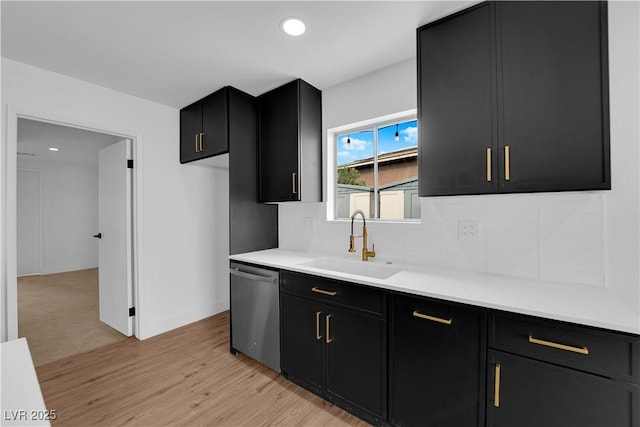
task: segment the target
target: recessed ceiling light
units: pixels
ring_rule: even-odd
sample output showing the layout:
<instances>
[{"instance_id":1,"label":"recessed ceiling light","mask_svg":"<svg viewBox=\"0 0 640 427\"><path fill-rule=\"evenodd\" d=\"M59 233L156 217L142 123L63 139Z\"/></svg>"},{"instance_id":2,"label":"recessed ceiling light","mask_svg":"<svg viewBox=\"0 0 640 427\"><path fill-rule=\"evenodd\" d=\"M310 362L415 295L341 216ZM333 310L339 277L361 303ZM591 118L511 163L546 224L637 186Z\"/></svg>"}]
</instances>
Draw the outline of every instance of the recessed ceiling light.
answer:
<instances>
[{"instance_id":1,"label":"recessed ceiling light","mask_svg":"<svg viewBox=\"0 0 640 427\"><path fill-rule=\"evenodd\" d=\"M289 17L282 20L281 25L282 29L288 34L294 36L298 36L304 33L306 29L305 25L300 19L294 18Z\"/></svg>"},{"instance_id":2,"label":"recessed ceiling light","mask_svg":"<svg viewBox=\"0 0 640 427\"><path fill-rule=\"evenodd\" d=\"M59 151L59 149L54 147L49 147L48 149L49 151L53 151L55 152Z\"/></svg>"}]
</instances>

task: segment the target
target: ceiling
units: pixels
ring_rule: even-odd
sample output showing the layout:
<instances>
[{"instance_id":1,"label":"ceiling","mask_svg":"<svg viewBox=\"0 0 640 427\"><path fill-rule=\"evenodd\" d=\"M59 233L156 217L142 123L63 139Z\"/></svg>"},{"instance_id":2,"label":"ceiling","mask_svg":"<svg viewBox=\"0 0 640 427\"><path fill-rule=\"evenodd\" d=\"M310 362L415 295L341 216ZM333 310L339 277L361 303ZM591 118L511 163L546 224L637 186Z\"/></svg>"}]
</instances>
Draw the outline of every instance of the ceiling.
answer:
<instances>
[{"instance_id":1,"label":"ceiling","mask_svg":"<svg viewBox=\"0 0 640 427\"><path fill-rule=\"evenodd\" d=\"M2 56L176 108L180 108L226 85L230 85L256 96L300 76L322 90L351 79L415 57L417 27L470 5L476 1L159 1L6 1L1 1ZM287 16L296 16L306 22L307 32L298 38L285 35L278 25Z\"/></svg>"},{"instance_id":2,"label":"ceiling","mask_svg":"<svg viewBox=\"0 0 640 427\"><path fill-rule=\"evenodd\" d=\"M20 118L18 120L17 145L18 159L43 161L48 162L68 162L88 164L97 164L99 150L122 139L121 137L50 123ZM49 147L59 148L59 151L50 151Z\"/></svg>"}]
</instances>

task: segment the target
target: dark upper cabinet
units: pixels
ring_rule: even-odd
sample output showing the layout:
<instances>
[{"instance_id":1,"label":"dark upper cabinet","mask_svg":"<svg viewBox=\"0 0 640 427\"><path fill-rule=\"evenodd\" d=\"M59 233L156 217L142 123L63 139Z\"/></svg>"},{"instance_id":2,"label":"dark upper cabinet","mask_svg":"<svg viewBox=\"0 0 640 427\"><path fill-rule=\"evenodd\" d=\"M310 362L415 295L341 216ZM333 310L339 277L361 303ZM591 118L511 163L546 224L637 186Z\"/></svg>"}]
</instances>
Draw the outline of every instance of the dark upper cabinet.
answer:
<instances>
[{"instance_id":1,"label":"dark upper cabinet","mask_svg":"<svg viewBox=\"0 0 640 427\"><path fill-rule=\"evenodd\" d=\"M419 51L418 50L419 170L419 196L436 195L489 193L497 190L496 179L487 179L486 158L488 152L495 159L496 99L495 95L494 26L493 4L485 3L417 30Z\"/></svg>"},{"instance_id":2,"label":"dark upper cabinet","mask_svg":"<svg viewBox=\"0 0 640 427\"><path fill-rule=\"evenodd\" d=\"M481 310L414 296L394 294L391 298L390 355L389 375L390 379L390 424L400 426L484 426L485 363L486 345L486 313Z\"/></svg>"},{"instance_id":3,"label":"dark upper cabinet","mask_svg":"<svg viewBox=\"0 0 640 427\"><path fill-rule=\"evenodd\" d=\"M259 163L259 197L261 202L307 201L322 201L322 168L321 105L321 92L302 80L298 79L259 96L259 143L258 147Z\"/></svg>"},{"instance_id":4,"label":"dark upper cabinet","mask_svg":"<svg viewBox=\"0 0 640 427\"><path fill-rule=\"evenodd\" d=\"M229 95L233 88L225 87L180 110L180 162L184 163L207 158L229 152L229 122L237 112L229 110Z\"/></svg>"},{"instance_id":5,"label":"dark upper cabinet","mask_svg":"<svg viewBox=\"0 0 640 427\"><path fill-rule=\"evenodd\" d=\"M573 190L610 188L609 149L607 22L607 8L605 2L499 2L496 9L500 31L498 54L500 58L499 78L501 94L499 141L501 153L508 145L510 154L510 180L502 178L500 192Z\"/></svg>"},{"instance_id":6,"label":"dark upper cabinet","mask_svg":"<svg viewBox=\"0 0 640 427\"><path fill-rule=\"evenodd\" d=\"M487 2L418 29L420 167L420 196L492 193L610 189L607 27L607 8L604 2L517 2Z\"/></svg>"}]
</instances>

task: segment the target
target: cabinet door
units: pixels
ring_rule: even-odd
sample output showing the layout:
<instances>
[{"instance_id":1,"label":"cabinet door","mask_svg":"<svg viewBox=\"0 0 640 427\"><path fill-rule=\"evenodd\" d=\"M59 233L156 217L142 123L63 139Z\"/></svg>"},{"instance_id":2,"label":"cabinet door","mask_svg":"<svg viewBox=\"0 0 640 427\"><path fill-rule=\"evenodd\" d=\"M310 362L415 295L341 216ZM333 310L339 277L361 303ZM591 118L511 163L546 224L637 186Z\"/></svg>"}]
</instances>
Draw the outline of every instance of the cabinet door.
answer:
<instances>
[{"instance_id":1,"label":"cabinet door","mask_svg":"<svg viewBox=\"0 0 640 427\"><path fill-rule=\"evenodd\" d=\"M485 379L484 368L486 333L485 316L483 312L415 297L392 295L390 382L390 422L399 426L484 426L484 389Z\"/></svg>"},{"instance_id":2,"label":"cabinet door","mask_svg":"<svg viewBox=\"0 0 640 427\"><path fill-rule=\"evenodd\" d=\"M637 386L626 384L583 372L497 351L489 351L489 363L487 395L487 427L541 427L601 427L605 426L630 427L638 425L638 403L640 398Z\"/></svg>"},{"instance_id":3,"label":"cabinet door","mask_svg":"<svg viewBox=\"0 0 640 427\"><path fill-rule=\"evenodd\" d=\"M418 33L419 192L419 196L490 193L496 190L496 117L493 15L493 4L485 3L421 28Z\"/></svg>"},{"instance_id":4,"label":"cabinet door","mask_svg":"<svg viewBox=\"0 0 640 427\"><path fill-rule=\"evenodd\" d=\"M290 201L300 201L299 146L299 89L297 80L259 96L259 157L260 179L259 183L260 201L265 202Z\"/></svg>"},{"instance_id":5,"label":"cabinet door","mask_svg":"<svg viewBox=\"0 0 640 427\"><path fill-rule=\"evenodd\" d=\"M281 363L282 373L289 379L316 392L321 394L323 373L323 346L325 342L324 327L324 320L326 313L321 304L313 301L281 293L281 305L280 309L281 315Z\"/></svg>"},{"instance_id":6,"label":"cabinet door","mask_svg":"<svg viewBox=\"0 0 640 427\"><path fill-rule=\"evenodd\" d=\"M326 347L327 363L326 393L329 399L358 413L364 410L370 414L366 419L371 420L371 414L377 419L386 419L386 321L350 310L331 306L329 313L329 318L325 320L326 332L329 342Z\"/></svg>"},{"instance_id":7,"label":"cabinet door","mask_svg":"<svg viewBox=\"0 0 640 427\"><path fill-rule=\"evenodd\" d=\"M180 162L183 163L195 160L201 158L198 136L202 131L202 103L198 101L180 110Z\"/></svg>"},{"instance_id":8,"label":"cabinet door","mask_svg":"<svg viewBox=\"0 0 640 427\"><path fill-rule=\"evenodd\" d=\"M203 152L200 154L203 158L228 152L228 117L227 88L223 88L202 99L202 125L203 131L202 148Z\"/></svg>"},{"instance_id":9,"label":"cabinet door","mask_svg":"<svg viewBox=\"0 0 640 427\"><path fill-rule=\"evenodd\" d=\"M610 189L609 150L607 25L606 3L586 1L552 2L519 2L497 2L498 22L501 33L499 47L501 94L501 157L505 156L504 147L509 146L510 179L501 181L500 191L506 192ZM506 166L500 172L501 178L505 178Z\"/></svg>"}]
</instances>

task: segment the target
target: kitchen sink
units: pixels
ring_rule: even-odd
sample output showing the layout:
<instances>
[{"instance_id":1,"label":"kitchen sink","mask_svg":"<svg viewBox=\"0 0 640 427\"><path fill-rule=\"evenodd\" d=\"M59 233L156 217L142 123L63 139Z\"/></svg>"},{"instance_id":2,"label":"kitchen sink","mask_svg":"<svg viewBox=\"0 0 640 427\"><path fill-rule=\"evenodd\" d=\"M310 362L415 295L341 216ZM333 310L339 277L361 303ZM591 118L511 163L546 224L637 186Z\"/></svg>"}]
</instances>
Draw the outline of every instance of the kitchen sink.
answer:
<instances>
[{"instance_id":1,"label":"kitchen sink","mask_svg":"<svg viewBox=\"0 0 640 427\"><path fill-rule=\"evenodd\" d=\"M386 265L377 264L370 261L350 260L335 258L319 258L302 264L300 265L326 270L381 279L386 279L401 271L400 270Z\"/></svg>"}]
</instances>

